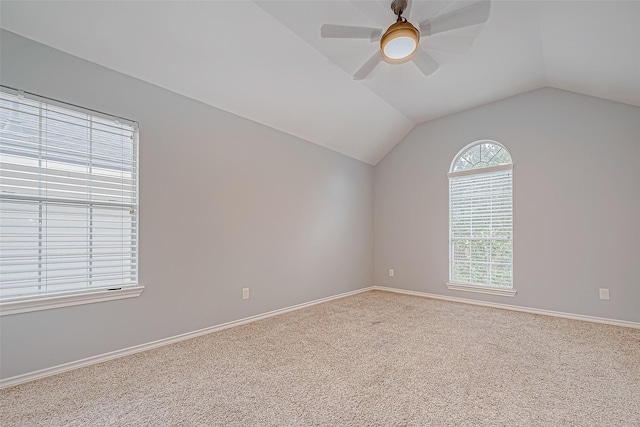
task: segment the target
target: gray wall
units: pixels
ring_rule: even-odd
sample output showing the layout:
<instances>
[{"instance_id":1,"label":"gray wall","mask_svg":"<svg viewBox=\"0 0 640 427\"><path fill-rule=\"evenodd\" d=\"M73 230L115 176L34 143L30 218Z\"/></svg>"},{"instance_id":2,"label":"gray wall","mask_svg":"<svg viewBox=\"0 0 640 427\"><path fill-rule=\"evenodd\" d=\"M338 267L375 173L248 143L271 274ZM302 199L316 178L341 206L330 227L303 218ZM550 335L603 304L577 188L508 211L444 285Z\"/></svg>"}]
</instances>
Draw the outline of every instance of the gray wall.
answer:
<instances>
[{"instance_id":1,"label":"gray wall","mask_svg":"<svg viewBox=\"0 0 640 427\"><path fill-rule=\"evenodd\" d=\"M301 303L373 285L373 167L305 141L63 53L2 30L1 36L0 79L3 84L140 121L140 281L147 289L137 298L0 317L1 378L6 378ZM251 299L241 301L241 287L251 287Z\"/></svg>"},{"instance_id":2,"label":"gray wall","mask_svg":"<svg viewBox=\"0 0 640 427\"><path fill-rule=\"evenodd\" d=\"M430 122L418 126L376 166L374 178L375 267L375 284L437 294L637 322L640 316L640 108L549 88L517 96ZM512 154L514 165L514 287L519 292L512 298L448 290L445 285L448 279L448 170L456 153L466 145L480 139L492 139L503 143ZM600 301L597 290L601 287L610 289L610 301ZM388 277L388 268L395 268L395 277Z\"/></svg>"}]
</instances>

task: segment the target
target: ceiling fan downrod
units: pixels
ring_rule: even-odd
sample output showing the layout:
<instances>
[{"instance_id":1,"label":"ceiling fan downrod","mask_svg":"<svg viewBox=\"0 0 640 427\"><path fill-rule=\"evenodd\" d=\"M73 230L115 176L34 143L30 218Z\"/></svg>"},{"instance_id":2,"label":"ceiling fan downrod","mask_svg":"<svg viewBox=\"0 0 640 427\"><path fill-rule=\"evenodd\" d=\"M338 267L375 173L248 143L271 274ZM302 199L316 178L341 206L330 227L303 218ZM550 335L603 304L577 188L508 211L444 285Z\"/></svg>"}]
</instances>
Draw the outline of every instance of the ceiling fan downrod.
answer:
<instances>
[{"instance_id":1,"label":"ceiling fan downrod","mask_svg":"<svg viewBox=\"0 0 640 427\"><path fill-rule=\"evenodd\" d=\"M408 0L393 0L391 4L391 8L395 15L397 15L398 19L397 20L398 22L407 20L402 17L402 13L406 10L408 4Z\"/></svg>"}]
</instances>

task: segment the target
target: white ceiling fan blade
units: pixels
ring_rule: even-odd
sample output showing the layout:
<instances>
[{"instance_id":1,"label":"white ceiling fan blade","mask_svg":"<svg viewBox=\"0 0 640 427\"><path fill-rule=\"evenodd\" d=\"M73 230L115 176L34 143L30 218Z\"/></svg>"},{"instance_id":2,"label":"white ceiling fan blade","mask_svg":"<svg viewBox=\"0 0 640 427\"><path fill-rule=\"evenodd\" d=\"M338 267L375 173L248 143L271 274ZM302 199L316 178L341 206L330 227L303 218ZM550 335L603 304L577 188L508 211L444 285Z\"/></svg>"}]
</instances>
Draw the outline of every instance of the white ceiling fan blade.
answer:
<instances>
[{"instance_id":1,"label":"white ceiling fan blade","mask_svg":"<svg viewBox=\"0 0 640 427\"><path fill-rule=\"evenodd\" d=\"M378 64L382 59L381 53L378 49L374 54L353 76L353 80L361 80L368 76L371 72Z\"/></svg>"},{"instance_id":2,"label":"white ceiling fan blade","mask_svg":"<svg viewBox=\"0 0 640 427\"><path fill-rule=\"evenodd\" d=\"M412 8L413 0L408 0L407 2L407 6L403 12L402 16L409 20L410 16Z\"/></svg>"},{"instance_id":3,"label":"white ceiling fan blade","mask_svg":"<svg viewBox=\"0 0 640 427\"><path fill-rule=\"evenodd\" d=\"M478 35L474 33L461 34L455 33L457 34L449 34L442 36L435 36L429 39L425 47L431 50L436 50L442 52L456 54L462 54L468 52Z\"/></svg>"},{"instance_id":4,"label":"white ceiling fan blade","mask_svg":"<svg viewBox=\"0 0 640 427\"><path fill-rule=\"evenodd\" d=\"M321 26L321 38L346 38L367 39L372 42L380 40L382 33L382 29L363 27L339 25L325 24Z\"/></svg>"},{"instance_id":5,"label":"white ceiling fan blade","mask_svg":"<svg viewBox=\"0 0 640 427\"><path fill-rule=\"evenodd\" d=\"M412 59L414 63L426 77L434 73L439 67L439 65L428 53L421 49L417 49L417 50Z\"/></svg>"},{"instance_id":6,"label":"white ceiling fan blade","mask_svg":"<svg viewBox=\"0 0 640 427\"><path fill-rule=\"evenodd\" d=\"M488 20L491 6L490 0L482 0L422 22L419 24L419 28L421 36L431 35L460 28L466 27L483 23Z\"/></svg>"},{"instance_id":7,"label":"white ceiling fan blade","mask_svg":"<svg viewBox=\"0 0 640 427\"><path fill-rule=\"evenodd\" d=\"M412 0L412 5L411 12L413 17L410 21L422 22L430 18L438 16L441 12L447 9L455 0L438 1L416 0Z\"/></svg>"}]
</instances>

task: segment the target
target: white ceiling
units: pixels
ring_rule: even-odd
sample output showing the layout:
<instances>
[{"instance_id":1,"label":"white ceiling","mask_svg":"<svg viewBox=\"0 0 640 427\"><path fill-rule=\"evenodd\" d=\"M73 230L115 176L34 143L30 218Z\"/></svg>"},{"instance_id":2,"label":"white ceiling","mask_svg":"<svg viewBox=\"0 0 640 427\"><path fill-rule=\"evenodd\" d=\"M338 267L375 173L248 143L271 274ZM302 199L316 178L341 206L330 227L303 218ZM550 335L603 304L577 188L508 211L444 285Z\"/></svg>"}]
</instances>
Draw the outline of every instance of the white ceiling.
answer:
<instances>
[{"instance_id":1,"label":"white ceiling","mask_svg":"<svg viewBox=\"0 0 640 427\"><path fill-rule=\"evenodd\" d=\"M85 59L324 146L374 165L415 126L415 124L533 89L550 86L640 106L640 1L493 1L487 24L422 38L421 44L440 64L440 70L425 78L411 62L399 65L379 64L366 80L356 81L350 76L375 52L378 44L360 40L320 39L320 26L324 23L387 28L394 20L389 1L225 1L123 2L4 1L0 2L0 27ZM415 23L465 3L414 0L409 19Z\"/></svg>"}]
</instances>

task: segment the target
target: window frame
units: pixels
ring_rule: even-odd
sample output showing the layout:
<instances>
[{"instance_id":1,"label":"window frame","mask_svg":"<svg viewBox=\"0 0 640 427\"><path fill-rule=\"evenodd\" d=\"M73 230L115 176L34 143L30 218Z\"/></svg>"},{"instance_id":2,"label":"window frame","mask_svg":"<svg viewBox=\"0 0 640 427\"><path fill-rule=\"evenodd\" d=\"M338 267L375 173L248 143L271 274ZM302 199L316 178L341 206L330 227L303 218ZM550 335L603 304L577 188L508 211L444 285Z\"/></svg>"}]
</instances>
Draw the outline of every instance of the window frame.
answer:
<instances>
[{"instance_id":1,"label":"window frame","mask_svg":"<svg viewBox=\"0 0 640 427\"><path fill-rule=\"evenodd\" d=\"M448 280L446 284L448 289L453 290L503 296L512 297L518 293L514 288L513 283L514 262L513 233L513 160L510 153L504 145L495 140L478 140L466 145L455 155L450 165L448 176L448 200L449 210L448 214L449 230ZM496 286L488 284L466 283L453 282L453 248L452 225L451 194L451 187L452 179L463 176L487 174L499 172L507 170L511 171L511 259L510 266L512 279L510 288ZM470 169L454 172L457 161L469 150L474 147L483 144L490 144L498 146L502 149L509 155L510 163L505 163L496 165Z\"/></svg>"},{"instance_id":2,"label":"window frame","mask_svg":"<svg viewBox=\"0 0 640 427\"><path fill-rule=\"evenodd\" d=\"M4 85L0 85L0 91L12 96L16 96L20 99L25 99L87 115L89 121L95 119L105 119L122 123L132 128L134 153L133 166L135 170L134 175L135 213L135 240L136 276L133 284L128 284L98 287L55 292L47 294L0 297L0 316L85 304L136 297L143 292L144 286L140 285L137 266L139 259L139 207L140 203L139 196L139 127L137 122L53 99L28 92L18 90ZM89 200L86 206L92 206ZM42 203L47 203L45 198Z\"/></svg>"}]
</instances>

